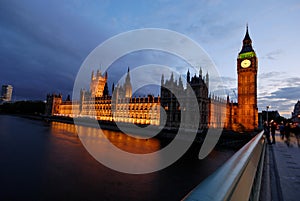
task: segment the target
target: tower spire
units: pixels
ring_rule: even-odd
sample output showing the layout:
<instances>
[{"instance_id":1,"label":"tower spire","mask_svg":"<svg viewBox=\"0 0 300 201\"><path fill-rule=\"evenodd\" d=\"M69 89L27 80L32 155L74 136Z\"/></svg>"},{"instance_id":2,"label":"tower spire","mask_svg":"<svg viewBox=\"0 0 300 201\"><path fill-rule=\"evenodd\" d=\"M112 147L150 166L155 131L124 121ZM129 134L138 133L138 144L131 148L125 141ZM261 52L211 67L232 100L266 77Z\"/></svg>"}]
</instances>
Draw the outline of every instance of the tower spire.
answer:
<instances>
[{"instance_id":1,"label":"tower spire","mask_svg":"<svg viewBox=\"0 0 300 201\"><path fill-rule=\"evenodd\" d=\"M200 66L199 74L199 76L202 80L202 68Z\"/></svg>"},{"instance_id":2,"label":"tower spire","mask_svg":"<svg viewBox=\"0 0 300 201\"><path fill-rule=\"evenodd\" d=\"M187 83L190 83L190 73L188 68L187 75Z\"/></svg>"},{"instance_id":3,"label":"tower spire","mask_svg":"<svg viewBox=\"0 0 300 201\"><path fill-rule=\"evenodd\" d=\"M252 41L250 37L248 27L248 22L246 25L246 32L243 40L243 44L242 49L239 54L247 52L254 52L253 48L252 47Z\"/></svg>"},{"instance_id":4,"label":"tower spire","mask_svg":"<svg viewBox=\"0 0 300 201\"><path fill-rule=\"evenodd\" d=\"M244 45L246 43L251 45L252 41L249 35L248 26L248 22L246 25L246 32L243 42Z\"/></svg>"},{"instance_id":5,"label":"tower spire","mask_svg":"<svg viewBox=\"0 0 300 201\"><path fill-rule=\"evenodd\" d=\"M125 82L128 84L132 84L130 82L130 70L128 66L128 68Z\"/></svg>"},{"instance_id":6,"label":"tower spire","mask_svg":"<svg viewBox=\"0 0 300 201\"><path fill-rule=\"evenodd\" d=\"M130 79L130 70L128 66L128 68L127 73L124 85L125 91L125 96L126 98L130 98L132 95L132 87Z\"/></svg>"}]
</instances>

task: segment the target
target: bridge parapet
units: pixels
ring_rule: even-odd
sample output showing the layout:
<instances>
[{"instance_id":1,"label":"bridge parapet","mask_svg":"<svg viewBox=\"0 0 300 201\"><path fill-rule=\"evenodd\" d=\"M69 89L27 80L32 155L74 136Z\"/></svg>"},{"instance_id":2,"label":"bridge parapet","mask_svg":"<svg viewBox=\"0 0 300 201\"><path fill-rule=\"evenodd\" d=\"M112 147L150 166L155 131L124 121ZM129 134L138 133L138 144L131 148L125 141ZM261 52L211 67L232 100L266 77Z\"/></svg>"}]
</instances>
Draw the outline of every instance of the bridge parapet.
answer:
<instances>
[{"instance_id":1,"label":"bridge parapet","mask_svg":"<svg viewBox=\"0 0 300 201\"><path fill-rule=\"evenodd\" d=\"M195 201L199 200L203 201L222 200L235 200L239 201L248 200L259 200L259 194L261 181L263 166L265 151L265 142L262 131L250 141L231 157L227 162L190 192L183 200L188 201Z\"/></svg>"}]
</instances>

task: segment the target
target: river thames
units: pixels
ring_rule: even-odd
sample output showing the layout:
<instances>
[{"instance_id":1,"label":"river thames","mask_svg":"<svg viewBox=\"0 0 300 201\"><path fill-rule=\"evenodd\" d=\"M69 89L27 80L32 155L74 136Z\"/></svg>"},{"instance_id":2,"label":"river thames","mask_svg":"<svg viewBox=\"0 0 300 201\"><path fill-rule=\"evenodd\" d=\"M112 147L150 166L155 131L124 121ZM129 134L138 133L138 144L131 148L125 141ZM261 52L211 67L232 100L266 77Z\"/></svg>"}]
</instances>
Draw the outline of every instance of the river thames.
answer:
<instances>
[{"instance_id":1,"label":"river thames","mask_svg":"<svg viewBox=\"0 0 300 201\"><path fill-rule=\"evenodd\" d=\"M197 158L197 146L193 146L187 153L172 165L162 170L153 173L136 175L121 173L110 169L96 161L86 150L82 144L78 136L74 125L70 124L54 122L49 123L41 121L28 119L15 116L0 115L0 200L132 200L180 200L205 178L228 159L234 152L233 150L223 149L216 149L207 157L202 161ZM147 140L135 140L120 132L112 131L104 131L107 138L120 148L127 151L135 153L146 153L158 150L163 146L159 140L154 138ZM87 130L87 132L92 132L97 128L92 128L81 126L82 130Z\"/></svg>"}]
</instances>

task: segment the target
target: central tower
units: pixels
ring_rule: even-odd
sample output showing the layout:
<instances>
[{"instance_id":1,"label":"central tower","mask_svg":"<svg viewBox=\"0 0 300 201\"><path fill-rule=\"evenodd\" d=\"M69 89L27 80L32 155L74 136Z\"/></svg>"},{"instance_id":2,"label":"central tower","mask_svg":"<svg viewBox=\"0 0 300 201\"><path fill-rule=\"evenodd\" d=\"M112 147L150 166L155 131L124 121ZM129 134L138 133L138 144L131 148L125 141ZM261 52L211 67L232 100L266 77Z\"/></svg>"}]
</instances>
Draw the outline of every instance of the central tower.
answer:
<instances>
[{"instance_id":1,"label":"central tower","mask_svg":"<svg viewBox=\"0 0 300 201\"><path fill-rule=\"evenodd\" d=\"M245 36L243 40L243 45L241 50L238 55L237 62L238 84L238 120L240 124L244 126L246 130L250 131L258 127L258 119L257 96L257 80L258 60L255 52L252 47L252 41L249 35L248 30L248 26L247 24L246 32Z\"/></svg>"}]
</instances>

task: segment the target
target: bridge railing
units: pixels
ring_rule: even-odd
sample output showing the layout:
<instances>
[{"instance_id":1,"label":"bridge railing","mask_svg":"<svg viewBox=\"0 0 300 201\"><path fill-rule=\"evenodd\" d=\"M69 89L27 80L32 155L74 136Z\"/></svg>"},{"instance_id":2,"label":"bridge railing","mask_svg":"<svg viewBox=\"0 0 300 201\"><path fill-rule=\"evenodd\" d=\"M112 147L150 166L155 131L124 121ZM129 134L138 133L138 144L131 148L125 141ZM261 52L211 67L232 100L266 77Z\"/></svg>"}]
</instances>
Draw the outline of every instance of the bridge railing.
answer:
<instances>
[{"instance_id":1,"label":"bridge railing","mask_svg":"<svg viewBox=\"0 0 300 201\"><path fill-rule=\"evenodd\" d=\"M226 200L235 200L240 201L247 200L258 200L259 196L260 186L263 166L265 147L265 142L262 131L250 141L231 157L227 162L190 192L183 200L188 201L198 201L196 200L206 201L219 200L217 201Z\"/></svg>"}]
</instances>

